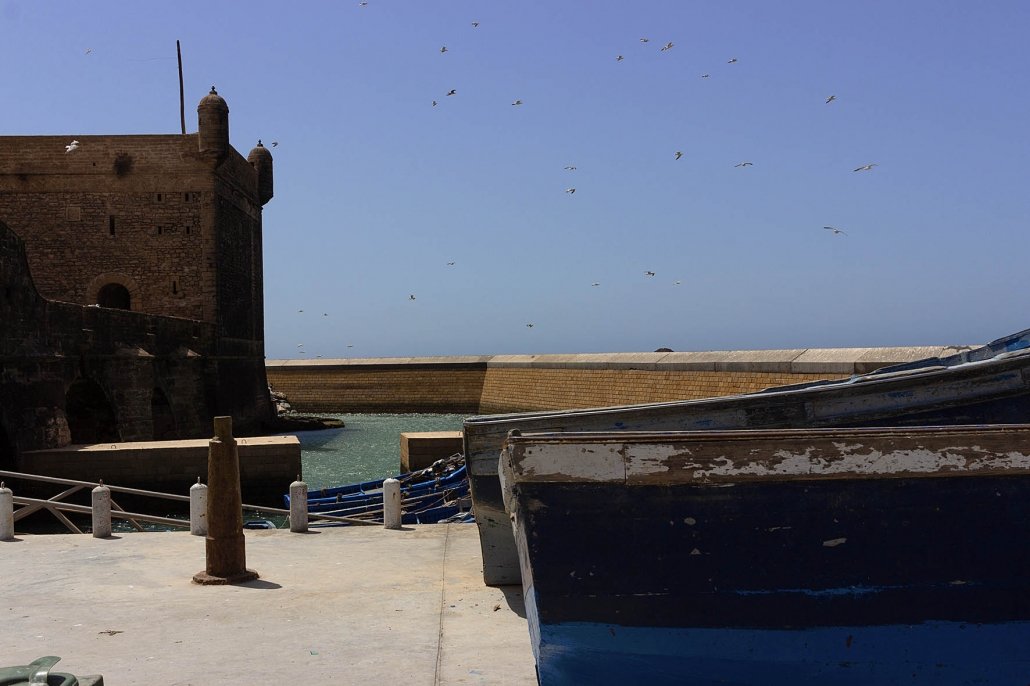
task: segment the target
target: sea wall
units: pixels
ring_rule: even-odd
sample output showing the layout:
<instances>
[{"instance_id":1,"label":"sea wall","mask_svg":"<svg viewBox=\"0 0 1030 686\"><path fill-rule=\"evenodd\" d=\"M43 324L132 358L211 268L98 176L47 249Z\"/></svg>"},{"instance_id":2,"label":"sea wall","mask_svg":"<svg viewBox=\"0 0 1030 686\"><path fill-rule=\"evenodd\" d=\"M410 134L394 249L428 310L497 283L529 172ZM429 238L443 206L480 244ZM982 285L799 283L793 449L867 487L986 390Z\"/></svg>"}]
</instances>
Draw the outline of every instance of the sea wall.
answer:
<instances>
[{"instance_id":1,"label":"sea wall","mask_svg":"<svg viewBox=\"0 0 1030 686\"><path fill-rule=\"evenodd\" d=\"M266 372L270 385L287 396L294 410L302 412L446 412L484 414L524 411L581 408L690 399L746 393L774 386L842 378L872 371L882 366L953 353L957 347L920 346L916 347L806 349L775 350L551 355L512 355L449 357L294 360L267 360Z\"/></svg>"}]
</instances>

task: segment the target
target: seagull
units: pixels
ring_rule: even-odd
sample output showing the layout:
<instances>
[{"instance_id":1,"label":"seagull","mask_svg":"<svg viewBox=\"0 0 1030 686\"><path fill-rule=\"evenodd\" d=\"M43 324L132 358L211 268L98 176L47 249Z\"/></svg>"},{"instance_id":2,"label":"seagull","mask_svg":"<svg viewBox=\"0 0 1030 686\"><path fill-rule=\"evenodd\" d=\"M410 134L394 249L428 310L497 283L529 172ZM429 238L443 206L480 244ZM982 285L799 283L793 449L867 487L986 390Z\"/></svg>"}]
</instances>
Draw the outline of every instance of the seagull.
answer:
<instances>
[{"instance_id":1,"label":"seagull","mask_svg":"<svg viewBox=\"0 0 1030 686\"><path fill-rule=\"evenodd\" d=\"M842 230L836 228L831 226L824 226L823 229L831 231L835 235L842 235L847 236L847 233Z\"/></svg>"},{"instance_id":2,"label":"seagull","mask_svg":"<svg viewBox=\"0 0 1030 686\"><path fill-rule=\"evenodd\" d=\"M826 99L825 103L828 104L836 100L836 96L835 95L831 95Z\"/></svg>"},{"instance_id":3,"label":"seagull","mask_svg":"<svg viewBox=\"0 0 1030 686\"><path fill-rule=\"evenodd\" d=\"M753 166L753 163L748 161L744 161L733 166L736 167L742 167Z\"/></svg>"},{"instance_id":4,"label":"seagull","mask_svg":"<svg viewBox=\"0 0 1030 686\"><path fill-rule=\"evenodd\" d=\"M471 25L472 25L473 29L477 27L481 24L477 21L473 21Z\"/></svg>"},{"instance_id":5,"label":"seagull","mask_svg":"<svg viewBox=\"0 0 1030 686\"><path fill-rule=\"evenodd\" d=\"M681 285L681 281L678 280L674 282L674 285Z\"/></svg>"},{"instance_id":6,"label":"seagull","mask_svg":"<svg viewBox=\"0 0 1030 686\"><path fill-rule=\"evenodd\" d=\"M349 348L353 348L354 347L353 344L349 344L345 347Z\"/></svg>"},{"instance_id":7,"label":"seagull","mask_svg":"<svg viewBox=\"0 0 1030 686\"><path fill-rule=\"evenodd\" d=\"M522 99L517 99L511 103L514 106L522 105L523 103L524 102L520 100Z\"/></svg>"},{"instance_id":8,"label":"seagull","mask_svg":"<svg viewBox=\"0 0 1030 686\"><path fill-rule=\"evenodd\" d=\"M446 53L448 50L446 46L442 46L440 49L441 54L442 53Z\"/></svg>"},{"instance_id":9,"label":"seagull","mask_svg":"<svg viewBox=\"0 0 1030 686\"><path fill-rule=\"evenodd\" d=\"M299 313L303 313L304 311L303 309L299 309L298 312Z\"/></svg>"},{"instance_id":10,"label":"seagull","mask_svg":"<svg viewBox=\"0 0 1030 686\"><path fill-rule=\"evenodd\" d=\"M278 141L274 141L271 143L271 147L273 147L273 148L278 146Z\"/></svg>"},{"instance_id":11,"label":"seagull","mask_svg":"<svg viewBox=\"0 0 1030 686\"><path fill-rule=\"evenodd\" d=\"M651 271L645 271L645 276L652 277L656 276L655 272Z\"/></svg>"},{"instance_id":12,"label":"seagull","mask_svg":"<svg viewBox=\"0 0 1030 686\"><path fill-rule=\"evenodd\" d=\"M454 89L452 89L445 95L449 96L456 95L456 90Z\"/></svg>"},{"instance_id":13,"label":"seagull","mask_svg":"<svg viewBox=\"0 0 1030 686\"><path fill-rule=\"evenodd\" d=\"M683 156L683 153L680 151L676 151L675 154L675 159L678 160Z\"/></svg>"},{"instance_id":14,"label":"seagull","mask_svg":"<svg viewBox=\"0 0 1030 686\"><path fill-rule=\"evenodd\" d=\"M701 75L701 78L710 78L710 74L706 73L705 73Z\"/></svg>"},{"instance_id":15,"label":"seagull","mask_svg":"<svg viewBox=\"0 0 1030 686\"><path fill-rule=\"evenodd\" d=\"M450 266L454 266L455 264L454 260L446 263L448 264L446 265Z\"/></svg>"},{"instance_id":16,"label":"seagull","mask_svg":"<svg viewBox=\"0 0 1030 686\"><path fill-rule=\"evenodd\" d=\"M568 188L564 191L569 194L571 194L570 195L575 193L576 191L577 190L573 187L574 188Z\"/></svg>"},{"instance_id":17,"label":"seagull","mask_svg":"<svg viewBox=\"0 0 1030 686\"><path fill-rule=\"evenodd\" d=\"M577 167L572 165L571 165L563 167L566 170L573 171L577 169Z\"/></svg>"},{"instance_id":18,"label":"seagull","mask_svg":"<svg viewBox=\"0 0 1030 686\"><path fill-rule=\"evenodd\" d=\"M416 296L414 294L410 294L409 296L409 300L413 301L416 300Z\"/></svg>"},{"instance_id":19,"label":"seagull","mask_svg":"<svg viewBox=\"0 0 1030 686\"><path fill-rule=\"evenodd\" d=\"M435 107L438 105L437 101L435 100L432 101L432 106Z\"/></svg>"},{"instance_id":20,"label":"seagull","mask_svg":"<svg viewBox=\"0 0 1030 686\"><path fill-rule=\"evenodd\" d=\"M79 148L79 141L73 140L70 144L65 146L66 150L66 154L74 151Z\"/></svg>"},{"instance_id":21,"label":"seagull","mask_svg":"<svg viewBox=\"0 0 1030 686\"><path fill-rule=\"evenodd\" d=\"M363 2L359 2L359 6L364 7L368 5L368 2L366 1L361 1Z\"/></svg>"},{"instance_id":22,"label":"seagull","mask_svg":"<svg viewBox=\"0 0 1030 686\"><path fill-rule=\"evenodd\" d=\"M93 49L92 48L88 48L85 50L85 54L88 55L92 53L93 51Z\"/></svg>"},{"instance_id":23,"label":"seagull","mask_svg":"<svg viewBox=\"0 0 1030 686\"><path fill-rule=\"evenodd\" d=\"M322 317L328 317L328 313L323 313Z\"/></svg>"},{"instance_id":24,"label":"seagull","mask_svg":"<svg viewBox=\"0 0 1030 686\"><path fill-rule=\"evenodd\" d=\"M671 49L674 45L671 41L664 46L659 50L662 51L667 51Z\"/></svg>"},{"instance_id":25,"label":"seagull","mask_svg":"<svg viewBox=\"0 0 1030 686\"><path fill-rule=\"evenodd\" d=\"M297 343L297 347L303 347L304 345L303 343L299 343L298 345Z\"/></svg>"},{"instance_id":26,"label":"seagull","mask_svg":"<svg viewBox=\"0 0 1030 686\"><path fill-rule=\"evenodd\" d=\"M736 63L738 61L737 58L730 58L727 63L730 64Z\"/></svg>"},{"instance_id":27,"label":"seagull","mask_svg":"<svg viewBox=\"0 0 1030 686\"><path fill-rule=\"evenodd\" d=\"M645 37L643 37L639 39L641 43L645 43L649 42L649 39Z\"/></svg>"},{"instance_id":28,"label":"seagull","mask_svg":"<svg viewBox=\"0 0 1030 686\"><path fill-rule=\"evenodd\" d=\"M595 282L590 285L593 287L597 287L601 284L599 282Z\"/></svg>"},{"instance_id":29,"label":"seagull","mask_svg":"<svg viewBox=\"0 0 1030 686\"><path fill-rule=\"evenodd\" d=\"M865 171L872 170L872 168L878 166L875 162L871 164L867 164L853 170L853 172Z\"/></svg>"},{"instance_id":30,"label":"seagull","mask_svg":"<svg viewBox=\"0 0 1030 686\"><path fill-rule=\"evenodd\" d=\"M616 57L616 61L619 62L623 61L624 60L624 56L623 55L619 55Z\"/></svg>"},{"instance_id":31,"label":"seagull","mask_svg":"<svg viewBox=\"0 0 1030 686\"><path fill-rule=\"evenodd\" d=\"M527 323L526 326L528 328L533 328L534 324L532 323Z\"/></svg>"}]
</instances>

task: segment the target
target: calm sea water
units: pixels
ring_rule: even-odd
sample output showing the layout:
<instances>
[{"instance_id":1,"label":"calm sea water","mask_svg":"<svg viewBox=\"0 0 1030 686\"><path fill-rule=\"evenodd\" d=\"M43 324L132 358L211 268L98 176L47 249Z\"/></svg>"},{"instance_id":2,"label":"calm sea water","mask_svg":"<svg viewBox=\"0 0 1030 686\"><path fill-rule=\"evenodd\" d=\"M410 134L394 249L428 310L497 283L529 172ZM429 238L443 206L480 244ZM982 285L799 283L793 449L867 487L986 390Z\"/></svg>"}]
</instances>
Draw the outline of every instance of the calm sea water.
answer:
<instances>
[{"instance_id":1,"label":"calm sea water","mask_svg":"<svg viewBox=\"0 0 1030 686\"><path fill-rule=\"evenodd\" d=\"M299 432L295 434L301 442L303 477L309 490L396 475L400 470L400 434L405 432L450 431L461 430L464 414L431 414L413 413L409 414L323 414L318 416L337 418L344 422L344 428L338 429Z\"/></svg>"}]
</instances>

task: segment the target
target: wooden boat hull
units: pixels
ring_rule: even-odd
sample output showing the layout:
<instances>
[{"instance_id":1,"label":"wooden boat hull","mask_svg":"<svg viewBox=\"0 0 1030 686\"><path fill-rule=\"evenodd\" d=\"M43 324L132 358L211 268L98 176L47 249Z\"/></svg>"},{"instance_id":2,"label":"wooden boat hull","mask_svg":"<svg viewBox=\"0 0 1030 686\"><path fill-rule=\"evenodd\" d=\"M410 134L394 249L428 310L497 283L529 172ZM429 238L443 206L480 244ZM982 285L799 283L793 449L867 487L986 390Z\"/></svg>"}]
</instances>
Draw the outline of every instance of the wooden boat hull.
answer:
<instances>
[{"instance_id":1,"label":"wooden boat hull","mask_svg":"<svg viewBox=\"0 0 1030 686\"><path fill-rule=\"evenodd\" d=\"M1001 339L981 348L944 358L933 358L894 366L839 382L823 382L769 389L758 393L700 400L558 412L479 416L466 419L463 429L466 461L484 562L484 580L489 586L520 583L518 558L497 478L497 457L507 432L517 429L525 432L578 431L698 431L722 429L947 425L968 424L1011 424L1030 420L1030 329Z\"/></svg>"},{"instance_id":2,"label":"wooden boat hull","mask_svg":"<svg viewBox=\"0 0 1030 686\"><path fill-rule=\"evenodd\" d=\"M1030 440L1030 426L1008 427L710 432L691 434L549 434L512 436L501 459L503 489L517 542L529 623L541 684L689 683L694 684L1025 684L1030 671Z\"/></svg>"}]
</instances>

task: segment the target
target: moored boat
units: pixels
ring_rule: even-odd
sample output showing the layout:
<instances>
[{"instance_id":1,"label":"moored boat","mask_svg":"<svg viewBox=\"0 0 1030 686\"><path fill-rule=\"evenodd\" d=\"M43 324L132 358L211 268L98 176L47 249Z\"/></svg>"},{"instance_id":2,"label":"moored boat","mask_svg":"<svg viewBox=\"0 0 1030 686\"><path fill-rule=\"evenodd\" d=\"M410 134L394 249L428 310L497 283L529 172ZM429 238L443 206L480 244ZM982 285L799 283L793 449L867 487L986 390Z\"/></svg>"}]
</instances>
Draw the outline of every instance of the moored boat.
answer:
<instances>
[{"instance_id":1,"label":"moored boat","mask_svg":"<svg viewBox=\"0 0 1030 686\"><path fill-rule=\"evenodd\" d=\"M501 496L497 473L497 457L506 434L515 428L524 432L574 431L699 431L720 429L897 426L1020 423L1030 418L1030 329L971 350L889 366L840 381L824 381L772 388L757 393L683 401L579 410L477 416L465 420L463 428L465 453L484 562L484 581L491 586L520 582L517 554Z\"/></svg>"},{"instance_id":2,"label":"moored boat","mask_svg":"<svg viewBox=\"0 0 1030 686\"><path fill-rule=\"evenodd\" d=\"M510 436L500 460L502 490L517 542L529 628L541 684L855 684L1025 684L1030 667L1030 425L1001 426L642 433L637 432L528 434Z\"/></svg>"}]
</instances>

